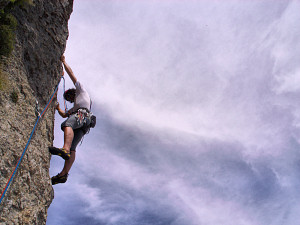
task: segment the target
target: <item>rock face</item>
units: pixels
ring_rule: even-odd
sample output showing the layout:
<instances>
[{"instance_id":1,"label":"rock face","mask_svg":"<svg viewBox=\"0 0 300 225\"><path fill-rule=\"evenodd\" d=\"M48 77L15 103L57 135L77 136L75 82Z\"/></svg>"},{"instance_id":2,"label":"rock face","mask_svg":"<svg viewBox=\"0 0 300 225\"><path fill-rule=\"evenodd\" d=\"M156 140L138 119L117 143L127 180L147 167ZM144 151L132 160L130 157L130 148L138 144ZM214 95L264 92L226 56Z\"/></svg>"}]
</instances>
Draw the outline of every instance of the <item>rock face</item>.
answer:
<instances>
[{"instance_id":1,"label":"rock face","mask_svg":"<svg viewBox=\"0 0 300 225\"><path fill-rule=\"evenodd\" d=\"M18 21L18 27L16 33L16 43L12 56L2 62L0 69L2 86L0 90L0 189L1 193L25 147L37 118L35 112L37 99L39 103L40 111L44 108L58 83L62 72L60 57L64 52L68 35L68 20L73 8L73 0L34 0L32 5L26 5L15 8L13 12ZM0 225L21 224L46 224L47 210L54 197L49 175L50 157L47 146L51 146L54 138L54 100L38 124L30 144L11 185L0 205ZM1 1L1 6L5 5L5 1Z\"/></svg>"}]
</instances>

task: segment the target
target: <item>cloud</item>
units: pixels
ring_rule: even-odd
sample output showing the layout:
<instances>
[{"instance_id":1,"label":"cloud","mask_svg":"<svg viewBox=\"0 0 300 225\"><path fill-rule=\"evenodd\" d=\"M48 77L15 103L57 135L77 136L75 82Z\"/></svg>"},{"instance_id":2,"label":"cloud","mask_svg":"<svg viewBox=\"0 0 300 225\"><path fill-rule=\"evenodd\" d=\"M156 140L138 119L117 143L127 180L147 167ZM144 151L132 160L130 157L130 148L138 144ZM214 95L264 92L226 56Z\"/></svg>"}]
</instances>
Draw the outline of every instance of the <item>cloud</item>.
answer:
<instances>
[{"instance_id":1,"label":"cloud","mask_svg":"<svg viewBox=\"0 0 300 225\"><path fill-rule=\"evenodd\" d=\"M299 219L297 212L299 205L294 199L298 199L299 155L299 108L296 102L299 96L298 75L299 30L296 25L299 15L299 1L274 2L270 1L225 2L213 1L206 2L198 1L160 1L102 2L89 1L76 5L70 23L70 36L66 57L75 73L91 94L94 103L93 110L97 117L97 127L87 135L77 153L77 158L66 188L55 187L56 193L68 196L77 196L73 199L56 198L50 212L50 221L54 221L51 211L67 202L71 209L78 209L77 221L87 219L84 224L169 224L175 225L192 224L222 225L239 224L292 224ZM59 214L60 225L67 219ZM73 220L68 224L77 224Z\"/></svg>"},{"instance_id":2,"label":"cloud","mask_svg":"<svg viewBox=\"0 0 300 225\"><path fill-rule=\"evenodd\" d=\"M100 102L107 105L115 116L121 120L146 123L160 127L168 127L211 137L221 138L228 135L241 141L250 141L241 136L241 132L248 136L254 136L249 145L257 142L257 136L272 136L268 133L256 135L256 127L261 126L260 115L264 109L262 104L270 104L273 94L269 89L265 89L266 85L272 85L273 80L271 76L273 60L268 53L271 49L264 49L264 29L269 26L273 26L272 19L279 20L286 6L282 4L271 6L270 18L262 20L264 18L262 13L267 3L249 3L247 9L236 2L229 4L214 3L208 6L208 13L203 10L201 4L193 2L184 7L178 2L172 4L172 11L167 4L142 3L134 2L130 4L109 4L99 10L106 10L104 14L99 14L96 27L100 29L96 34L87 35L92 28L88 26L80 26L80 40L86 40L85 43L101 43L93 47L93 52L83 45L82 53L87 55L91 54L93 60L86 60L89 70L78 71L79 74L87 74L91 82L90 88L93 95ZM257 19L252 17L250 13L258 14ZM253 26L248 29L242 29L246 26ZM210 18L209 14L217 15Z\"/></svg>"},{"instance_id":3,"label":"cloud","mask_svg":"<svg viewBox=\"0 0 300 225\"><path fill-rule=\"evenodd\" d=\"M102 129L93 134L99 138L97 142L91 143L90 140L85 140L83 152L79 152L77 164L79 169L76 174L76 180L73 190L82 192L83 202L89 202L85 208L85 214L106 224L119 224L122 220L130 224L141 223L144 213L152 215L152 224L160 224L157 220L169 221L164 224L231 224L232 218L240 224L249 224L256 218L256 224L268 223L274 219L274 213L283 216L277 211L287 204L290 198L282 187L282 177L286 177L288 171L280 171L280 167L285 164L291 159L281 159L283 164L273 165L276 159L251 160L242 154L243 147L234 143L219 142L215 140L183 139L172 139L175 136L146 134L135 128L116 123L105 116L105 120L100 122ZM77 183L89 184L87 187L92 187L91 191L83 185ZM87 194L81 190L86 190L93 194ZM159 208L162 213L158 213L155 209ZM90 155L94 156L92 161ZM101 147L97 147L101 142ZM258 210L263 210L263 214Z\"/></svg>"}]
</instances>

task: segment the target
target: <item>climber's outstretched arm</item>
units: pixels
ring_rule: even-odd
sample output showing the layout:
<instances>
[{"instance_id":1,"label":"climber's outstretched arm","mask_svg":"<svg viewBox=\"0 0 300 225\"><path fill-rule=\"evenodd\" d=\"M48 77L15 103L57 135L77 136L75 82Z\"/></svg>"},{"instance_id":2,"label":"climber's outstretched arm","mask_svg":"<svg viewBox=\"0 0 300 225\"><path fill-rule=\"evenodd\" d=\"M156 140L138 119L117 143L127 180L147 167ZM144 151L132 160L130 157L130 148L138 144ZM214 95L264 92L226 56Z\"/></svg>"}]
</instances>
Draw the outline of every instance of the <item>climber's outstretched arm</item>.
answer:
<instances>
[{"instance_id":1,"label":"climber's outstretched arm","mask_svg":"<svg viewBox=\"0 0 300 225\"><path fill-rule=\"evenodd\" d=\"M61 60L63 64L66 71L74 84L75 86L75 84L77 80L77 79L74 74L72 70L68 64L67 64L65 60L65 56L63 54L61 57Z\"/></svg>"}]
</instances>

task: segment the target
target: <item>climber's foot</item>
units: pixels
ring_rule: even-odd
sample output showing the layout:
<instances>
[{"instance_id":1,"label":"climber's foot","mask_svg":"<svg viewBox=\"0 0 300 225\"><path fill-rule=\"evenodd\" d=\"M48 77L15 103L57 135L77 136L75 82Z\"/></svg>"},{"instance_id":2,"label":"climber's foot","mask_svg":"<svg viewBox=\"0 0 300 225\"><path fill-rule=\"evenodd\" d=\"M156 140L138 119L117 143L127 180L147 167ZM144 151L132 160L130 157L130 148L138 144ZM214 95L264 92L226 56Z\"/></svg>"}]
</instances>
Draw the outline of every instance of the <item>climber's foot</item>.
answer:
<instances>
[{"instance_id":1,"label":"climber's foot","mask_svg":"<svg viewBox=\"0 0 300 225\"><path fill-rule=\"evenodd\" d=\"M51 180L52 185L54 185L60 183L65 183L67 180L68 174L63 175L57 174L57 175L52 177Z\"/></svg>"},{"instance_id":2,"label":"climber's foot","mask_svg":"<svg viewBox=\"0 0 300 225\"><path fill-rule=\"evenodd\" d=\"M61 156L64 160L68 160L70 157L70 152L68 152L63 148L49 147L49 151L51 154Z\"/></svg>"}]
</instances>

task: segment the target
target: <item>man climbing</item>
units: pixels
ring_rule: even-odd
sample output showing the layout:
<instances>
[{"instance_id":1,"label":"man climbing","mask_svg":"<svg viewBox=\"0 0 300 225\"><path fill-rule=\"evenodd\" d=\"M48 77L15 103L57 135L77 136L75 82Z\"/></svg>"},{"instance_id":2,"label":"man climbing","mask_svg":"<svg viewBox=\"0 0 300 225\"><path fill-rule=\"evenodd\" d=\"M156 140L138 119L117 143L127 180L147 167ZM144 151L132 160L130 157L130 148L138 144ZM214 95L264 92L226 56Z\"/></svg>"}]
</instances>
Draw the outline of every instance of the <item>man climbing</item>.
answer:
<instances>
[{"instance_id":1,"label":"man climbing","mask_svg":"<svg viewBox=\"0 0 300 225\"><path fill-rule=\"evenodd\" d=\"M64 133L64 144L62 148L50 147L49 148L50 153L54 155L58 155L62 157L65 161L64 166L61 172L55 176L51 178L52 184L53 185L60 183L65 183L67 180L68 174L75 160L76 147L80 141L90 128L91 118L91 114L90 110L91 106L91 101L89 95L78 80L76 78L72 70L65 60L65 56L61 56L61 60L65 69L75 86L75 89L73 88L66 91L63 96L68 101L75 104L72 108L65 113L59 106L59 104L57 104L56 108L59 114L64 118L69 117L61 124L61 128Z\"/></svg>"}]
</instances>

